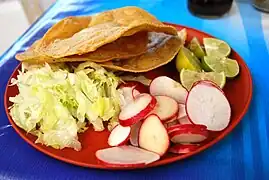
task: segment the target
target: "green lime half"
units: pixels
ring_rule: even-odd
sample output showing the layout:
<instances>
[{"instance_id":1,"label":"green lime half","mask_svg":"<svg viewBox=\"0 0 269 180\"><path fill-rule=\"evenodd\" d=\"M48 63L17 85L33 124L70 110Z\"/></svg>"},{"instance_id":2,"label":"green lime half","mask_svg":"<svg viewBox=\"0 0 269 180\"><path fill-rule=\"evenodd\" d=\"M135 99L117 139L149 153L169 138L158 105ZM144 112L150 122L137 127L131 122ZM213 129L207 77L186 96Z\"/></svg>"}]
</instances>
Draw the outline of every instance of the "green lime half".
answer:
<instances>
[{"instance_id":1,"label":"green lime half","mask_svg":"<svg viewBox=\"0 0 269 180\"><path fill-rule=\"evenodd\" d=\"M204 37L203 42L207 56L213 56L222 57L226 57L230 55L231 49L229 45L225 42L221 40L213 38L205 38Z\"/></svg>"},{"instance_id":2,"label":"green lime half","mask_svg":"<svg viewBox=\"0 0 269 180\"><path fill-rule=\"evenodd\" d=\"M187 90L190 90L194 83L201 80L207 80L211 81L215 83L221 88L223 88L226 82L226 78L224 72L219 73L213 72L196 72L191 70L183 69L182 69L180 73L180 77L181 83Z\"/></svg>"},{"instance_id":3,"label":"green lime half","mask_svg":"<svg viewBox=\"0 0 269 180\"><path fill-rule=\"evenodd\" d=\"M182 47L179 52L176 58L176 67L179 72L180 72L180 70L184 68L196 71L200 71L202 70L200 61L199 60L190 50L184 47Z\"/></svg>"},{"instance_id":4,"label":"green lime half","mask_svg":"<svg viewBox=\"0 0 269 180\"><path fill-rule=\"evenodd\" d=\"M226 57L221 57L223 58L212 56L206 56L202 59L202 63L203 67L206 71L223 72L225 73L226 77L232 78L238 75L239 73L239 66L236 60L231 59Z\"/></svg>"},{"instance_id":5,"label":"green lime half","mask_svg":"<svg viewBox=\"0 0 269 180\"><path fill-rule=\"evenodd\" d=\"M197 38L195 36L190 42L188 45L188 47L197 57L201 59L201 58L205 56L205 53L200 44Z\"/></svg>"}]
</instances>

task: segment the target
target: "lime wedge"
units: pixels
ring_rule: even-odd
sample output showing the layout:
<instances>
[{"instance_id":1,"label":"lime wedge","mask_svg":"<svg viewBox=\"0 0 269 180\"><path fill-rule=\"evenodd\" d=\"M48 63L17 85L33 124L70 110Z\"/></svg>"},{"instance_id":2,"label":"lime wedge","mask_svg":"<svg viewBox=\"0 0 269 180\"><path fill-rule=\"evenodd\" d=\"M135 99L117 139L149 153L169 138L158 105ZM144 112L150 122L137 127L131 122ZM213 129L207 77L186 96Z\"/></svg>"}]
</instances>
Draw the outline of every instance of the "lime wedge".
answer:
<instances>
[{"instance_id":1,"label":"lime wedge","mask_svg":"<svg viewBox=\"0 0 269 180\"><path fill-rule=\"evenodd\" d=\"M223 58L212 56L206 56L202 59L202 63L203 67L206 71L223 72L224 72L226 77L232 78L238 75L239 73L239 66L236 60L231 59L226 57L221 57Z\"/></svg>"},{"instance_id":2,"label":"lime wedge","mask_svg":"<svg viewBox=\"0 0 269 180\"><path fill-rule=\"evenodd\" d=\"M180 73L180 77L181 83L187 90L190 90L194 83L201 80L207 80L211 81L215 83L221 88L223 88L226 82L226 78L224 72L219 73L213 72L196 72L191 70L183 69L182 69Z\"/></svg>"},{"instance_id":3,"label":"lime wedge","mask_svg":"<svg viewBox=\"0 0 269 180\"><path fill-rule=\"evenodd\" d=\"M230 55L231 49L229 45L225 42L221 40L213 38L205 38L204 37L203 42L207 56L213 56L222 57L226 57Z\"/></svg>"},{"instance_id":4,"label":"lime wedge","mask_svg":"<svg viewBox=\"0 0 269 180\"><path fill-rule=\"evenodd\" d=\"M188 47L197 57L201 59L201 58L205 56L205 53L200 44L197 38L195 36L190 42L188 45Z\"/></svg>"},{"instance_id":5,"label":"lime wedge","mask_svg":"<svg viewBox=\"0 0 269 180\"><path fill-rule=\"evenodd\" d=\"M184 47L182 47L179 52L176 58L176 67L179 72L180 72L180 70L184 68L196 71L200 71L202 70L200 61L199 60L191 51Z\"/></svg>"}]
</instances>

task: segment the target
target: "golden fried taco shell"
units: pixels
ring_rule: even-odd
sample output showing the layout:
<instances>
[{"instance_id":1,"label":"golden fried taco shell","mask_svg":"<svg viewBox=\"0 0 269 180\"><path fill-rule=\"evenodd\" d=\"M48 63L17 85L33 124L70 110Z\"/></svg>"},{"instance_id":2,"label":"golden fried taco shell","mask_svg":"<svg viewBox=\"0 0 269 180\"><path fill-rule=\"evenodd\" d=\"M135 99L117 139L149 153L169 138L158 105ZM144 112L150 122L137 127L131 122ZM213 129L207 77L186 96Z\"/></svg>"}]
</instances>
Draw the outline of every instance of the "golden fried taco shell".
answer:
<instances>
[{"instance_id":1,"label":"golden fried taco shell","mask_svg":"<svg viewBox=\"0 0 269 180\"><path fill-rule=\"evenodd\" d=\"M109 69L122 71L139 73L140 72L146 72L154 69L164 65L170 62L176 55L183 44L182 40L176 36L171 36L168 38L163 39L161 43L156 47L151 47L148 51L148 52L142 55L132 58L124 60L116 61L118 60L109 61L104 63L100 63L102 66Z\"/></svg>"},{"instance_id":2,"label":"golden fried taco shell","mask_svg":"<svg viewBox=\"0 0 269 180\"><path fill-rule=\"evenodd\" d=\"M50 63L61 62L87 61L100 62L105 62L110 60L119 58L124 59L137 56L142 54L146 52L147 50L148 36L148 32L139 32L131 36L126 37L122 37L111 43L105 45L97 49L96 51L80 55L75 55L59 58L54 58L43 54L39 51L38 47L41 40L36 41L29 49L22 53L16 55L16 58L21 61L36 63L41 63L46 62Z\"/></svg>"},{"instance_id":3,"label":"golden fried taco shell","mask_svg":"<svg viewBox=\"0 0 269 180\"><path fill-rule=\"evenodd\" d=\"M136 7L123 7L98 14L94 16L84 17L68 17L57 23L51 28L47 32L36 46L25 52L17 55L16 58L21 61L31 61L34 59L39 59L38 61L45 62L43 61L52 62L67 61L70 59L59 60L59 58L75 55L80 55L95 51L105 45L111 43L124 36L131 36L141 31L149 31L163 32L169 34L175 35L177 32L175 28L171 26L165 25L158 20L153 16L144 10ZM109 59L114 59L114 57L106 58L103 61L99 59L95 61L103 62ZM125 56L116 58L125 58ZM138 53L133 53L137 55ZM32 52L34 48L34 52Z\"/></svg>"}]
</instances>

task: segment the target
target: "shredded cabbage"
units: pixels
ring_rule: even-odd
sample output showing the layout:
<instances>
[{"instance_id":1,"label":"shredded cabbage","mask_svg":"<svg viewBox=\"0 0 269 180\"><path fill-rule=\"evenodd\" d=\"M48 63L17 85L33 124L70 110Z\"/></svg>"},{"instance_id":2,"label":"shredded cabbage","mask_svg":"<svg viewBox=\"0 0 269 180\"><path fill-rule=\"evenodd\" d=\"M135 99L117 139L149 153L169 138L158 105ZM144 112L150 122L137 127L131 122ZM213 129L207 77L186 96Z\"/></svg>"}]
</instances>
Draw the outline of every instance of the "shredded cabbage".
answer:
<instances>
[{"instance_id":1,"label":"shredded cabbage","mask_svg":"<svg viewBox=\"0 0 269 180\"><path fill-rule=\"evenodd\" d=\"M23 65L22 69L16 79L12 79L11 83L18 86L19 94L8 99L14 104L10 107L10 114L16 124L27 132L38 136L36 143L41 143L59 149L67 147L72 148L78 151L82 148L78 138L78 132L84 132L87 128L86 124L88 123L93 125L94 130L99 131L104 130L103 121L109 121L109 129L119 123L117 118L120 110L119 92L116 90L120 79L112 73L108 72L100 66L91 62L86 62L81 64L72 72L62 64L55 64L51 65L47 64L35 66Z\"/></svg>"}]
</instances>

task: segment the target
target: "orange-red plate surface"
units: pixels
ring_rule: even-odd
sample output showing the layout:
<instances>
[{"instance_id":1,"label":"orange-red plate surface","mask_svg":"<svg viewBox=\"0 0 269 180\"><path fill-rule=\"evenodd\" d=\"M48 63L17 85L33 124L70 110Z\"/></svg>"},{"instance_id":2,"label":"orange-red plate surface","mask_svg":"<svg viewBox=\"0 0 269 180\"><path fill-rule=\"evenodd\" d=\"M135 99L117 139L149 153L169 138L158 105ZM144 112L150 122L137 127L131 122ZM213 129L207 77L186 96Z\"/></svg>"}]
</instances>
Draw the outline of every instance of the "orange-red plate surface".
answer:
<instances>
[{"instance_id":1,"label":"orange-red plate surface","mask_svg":"<svg viewBox=\"0 0 269 180\"><path fill-rule=\"evenodd\" d=\"M9 97L14 96L19 92L16 86L7 86L4 99L5 107L9 120L15 130L25 141L38 150L52 157L65 162L86 167L106 169L128 169L152 167L162 165L181 160L194 155L208 148L222 139L237 125L246 113L250 103L252 95L252 81L250 73L242 58L232 49L231 57L237 60L240 66L240 74L234 79L228 80L224 88L224 91L231 105L232 111L232 115L230 124L223 132L211 133L210 138L200 146L200 148L190 153L182 155L177 155L168 153L159 160L146 166L132 167L109 167L99 163L95 156L95 152L100 149L108 147L107 140L109 133L108 131L96 132L90 128L84 133L79 135L79 139L82 144L82 150L78 152L74 150L70 149L57 150L50 147L47 147L40 144L35 144L34 142L36 138L32 135L28 134L17 126L14 123L8 112L9 112L8 107L12 104L8 100ZM171 63L163 67L154 70L145 74L148 78L153 78L159 75L166 75L178 80L179 76L175 68L174 61L171 62ZM198 30L177 25L173 25L179 29L186 28L188 34L187 43L195 36L202 42L203 37L213 37ZM11 78L15 78L18 74L19 65L14 71ZM10 85L10 79L8 83Z\"/></svg>"}]
</instances>

